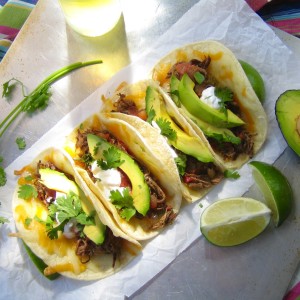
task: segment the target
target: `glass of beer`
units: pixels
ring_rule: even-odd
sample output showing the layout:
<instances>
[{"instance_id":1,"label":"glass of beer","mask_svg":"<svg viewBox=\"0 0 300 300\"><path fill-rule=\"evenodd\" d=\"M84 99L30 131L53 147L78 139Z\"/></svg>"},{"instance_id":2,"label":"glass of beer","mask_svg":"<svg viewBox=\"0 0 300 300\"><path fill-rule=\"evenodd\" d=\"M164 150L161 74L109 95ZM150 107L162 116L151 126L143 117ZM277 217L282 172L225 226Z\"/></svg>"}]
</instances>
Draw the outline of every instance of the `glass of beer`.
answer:
<instances>
[{"instance_id":1,"label":"glass of beer","mask_svg":"<svg viewBox=\"0 0 300 300\"><path fill-rule=\"evenodd\" d=\"M114 28L120 18L121 14L121 6L118 0L59 0L61 6L65 16L66 21L70 27L77 32L83 35L93 37L100 36L108 32Z\"/></svg>"}]
</instances>

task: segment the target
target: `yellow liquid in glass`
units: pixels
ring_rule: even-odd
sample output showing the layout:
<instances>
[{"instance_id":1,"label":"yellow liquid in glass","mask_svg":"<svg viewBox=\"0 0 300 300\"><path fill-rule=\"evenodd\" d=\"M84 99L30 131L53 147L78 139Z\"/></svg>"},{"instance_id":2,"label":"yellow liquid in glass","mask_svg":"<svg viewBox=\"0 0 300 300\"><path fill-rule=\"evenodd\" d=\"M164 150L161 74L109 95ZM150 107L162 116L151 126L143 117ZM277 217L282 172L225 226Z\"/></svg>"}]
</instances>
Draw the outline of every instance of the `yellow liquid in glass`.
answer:
<instances>
[{"instance_id":1,"label":"yellow liquid in glass","mask_svg":"<svg viewBox=\"0 0 300 300\"><path fill-rule=\"evenodd\" d=\"M88 36L99 36L104 34L110 31L117 23L121 15L121 10L119 0L59 0L66 19L66 22L77 32L83 35Z\"/></svg>"}]
</instances>

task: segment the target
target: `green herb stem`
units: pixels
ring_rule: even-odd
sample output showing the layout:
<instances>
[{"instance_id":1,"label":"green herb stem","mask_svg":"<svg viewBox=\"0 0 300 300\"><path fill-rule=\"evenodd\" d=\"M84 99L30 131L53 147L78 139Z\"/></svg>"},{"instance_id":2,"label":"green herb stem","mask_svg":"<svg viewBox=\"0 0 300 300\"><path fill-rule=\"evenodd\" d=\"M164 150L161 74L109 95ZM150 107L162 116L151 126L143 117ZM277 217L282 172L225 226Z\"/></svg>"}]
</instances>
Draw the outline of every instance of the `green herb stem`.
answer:
<instances>
[{"instance_id":1,"label":"green herb stem","mask_svg":"<svg viewBox=\"0 0 300 300\"><path fill-rule=\"evenodd\" d=\"M4 133L7 129L13 122L21 112L31 111L30 112L36 111L39 108L44 108L47 104L45 101L41 103L38 102L39 98L41 94L48 95L48 90L51 84L52 84L74 70L87 66L102 63L102 60L92 60L94 61L82 62L77 62L62 68L58 70L51 74L46 78L28 95L16 106L0 124L0 139ZM34 106L30 106L30 104L35 104Z\"/></svg>"}]
</instances>

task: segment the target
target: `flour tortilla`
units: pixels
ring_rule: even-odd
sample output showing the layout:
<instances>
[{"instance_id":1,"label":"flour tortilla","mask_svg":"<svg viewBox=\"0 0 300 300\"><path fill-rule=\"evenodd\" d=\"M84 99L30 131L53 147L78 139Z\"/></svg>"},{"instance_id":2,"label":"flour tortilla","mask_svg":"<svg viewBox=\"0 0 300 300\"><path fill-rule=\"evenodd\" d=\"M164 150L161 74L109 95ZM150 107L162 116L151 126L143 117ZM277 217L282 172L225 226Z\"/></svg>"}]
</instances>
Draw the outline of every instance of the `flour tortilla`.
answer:
<instances>
[{"instance_id":1,"label":"flour tortilla","mask_svg":"<svg viewBox=\"0 0 300 300\"><path fill-rule=\"evenodd\" d=\"M140 243L128 236L122 231L118 227L110 214L88 188L86 184L75 170L72 160L64 151L54 148L49 148L40 154L33 160L31 164L22 169L21 176L22 180L31 173L35 172L38 161L46 162L50 161L56 165L61 171L74 177L77 184L83 191L92 204L98 203L94 207L102 223L111 229L115 236L123 238L122 247L122 252L115 262L115 266L113 268L113 258L111 254L104 254L94 255L88 263L82 264L75 252L74 243L69 240L62 238L55 240L49 239L46 234L45 226L34 220L36 214L40 218L45 219L48 213L47 209L41 201L35 198L29 200L25 200L18 197L18 192L20 184L17 185L13 198L13 213L17 230L16 236L21 238L38 257L39 257L48 265L49 269L57 269L61 268L68 271L57 271L64 276L79 280L96 280L113 274L117 272L121 269L130 261L139 254L141 247ZM26 226L25 223L26 218L32 218L30 225ZM73 271L63 267L63 265L73 268Z\"/></svg>"},{"instance_id":2,"label":"flour tortilla","mask_svg":"<svg viewBox=\"0 0 300 300\"><path fill-rule=\"evenodd\" d=\"M174 212L178 213L181 206L182 196L179 178L176 173L170 172L167 168L163 168L163 163L159 157L155 156L149 146L148 142L134 127L120 119L113 118L110 113L99 113L89 117L80 126L81 130L97 129L98 130L107 130L115 136L119 140L125 144L136 161L143 165L149 170L165 193L167 205L171 206ZM128 235L139 241L143 240L147 240L154 237L160 233L162 229L153 230L149 230L149 222L144 218L131 218L130 221L120 217L118 210L111 202L108 195L106 186L99 180L95 182L91 179L86 170L79 165L75 168L85 181L89 188L98 198L101 203L110 211L119 227ZM74 160L78 159L76 151L76 139L78 127L69 136L66 141L66 145Z\"/></svg>"},{"instance_id":3,"label":"flour tortilla","mask_svg":"<svg viewBox=\"0 0 300 300\"><path fill-rule=\"evenodd\" d=\"M146 106L145 99L147 86L151 86L158 90L163 97L168 113L184 131L185 133L198 139L204 148L210 148L207 139L199 137L189 122L179 112L177 108L166 92L153 80L149 79L150 80L144 80L130 85L122 84L122 88L118 89L112 97L103 99L104 102L102 111L107 112L115 110L115 104L119 99L119 94L125 95L125 99L134 101L138 110L145 110ZM113 112L109 114L109 116L116 119L123 120L138 130L139 132L147 142L153 154L153 156L159 158L161 169L167 169L174 176L178 177L179 175L175 160L174 152L165 137L160 134L160 130L152 126L147 122L135 116L117 112ZM184 199L189 202L193 202L199 200L210 191L212 187L200 189L191 189L181 181L181 187ZM224 171L224 167L221 162L215 159L214 164L222 171Z\"/></svg>"},{"instance_id":4,"label":"flour tortilla","mask_svg":"<svg viewBox=\"0 0 300 300\"><path fill-rule=\"evenodd\" d=\"M167 73L175 63L184 61L187 62L193 59L198 59L203 60L206 56L211 56L211 62L208 69L209 74L213 77L220 86L227 87L235 94L239 101L242 108L248 115L253 122L252 126L246 123L246 127L253 127L250 130L253 135L254 141L254 155L258 152L266 139L268 124L267 117L263 108L239 62L233 53L229 49L219 42L208 40L186 45L174 50L161 59L154 67L152 71L152 78L160 84L168 94L170 91L170 83L167 77ZM217 153L215 153L216 157L221 161L226 168L231 169L235 169L240 167L249 160L249 155L240 155L235 161L226 161ZM195 123L188 117L183 108L177 109L188 121L200 137L206 139L203 133Z\"/></svg>"}]
</instances>

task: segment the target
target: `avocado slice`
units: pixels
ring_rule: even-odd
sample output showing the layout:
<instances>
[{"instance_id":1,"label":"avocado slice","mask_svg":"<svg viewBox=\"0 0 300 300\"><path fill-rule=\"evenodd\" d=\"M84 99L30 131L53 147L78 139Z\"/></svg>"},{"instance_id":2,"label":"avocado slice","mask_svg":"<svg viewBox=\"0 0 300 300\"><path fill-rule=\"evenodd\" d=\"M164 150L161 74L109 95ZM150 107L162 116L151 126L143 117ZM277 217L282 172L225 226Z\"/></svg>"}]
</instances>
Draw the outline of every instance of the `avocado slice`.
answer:
<instances>
[{"instance_id":1,"label":"avocado slice","mask_svg":"<svg viewBox=\"0 0 300 300\"><path fill-rule=\"evenodd\" d=\"M287 90L279 96L276 102L275 109L276 117L281 131L285 139L288 144L295 152L300 157L300 90Z\"/></svg>"},{"instance_id":2,"label":"avocado slice","mask_svg":"<svg viewBox=\"0 0 300 300\"><path fill-rule=\"evenodd\" d=\"M170 79L170 85L171 97L175 104L183 110L185 115L192 121L201 129L205 136L216 139L220 142L229 142L235 144L240 144L241 140L233 134L230 130L226 128L222 128L214 126L198 118L190 113L185 107L181 107L179 98L178 97L178 89L180 81L175 75L172 75Z\"/></svg>"},{"instance_id":3,"label":"avocado slice","mask_svg":"<svg viewBox=\"0 0 300 300\"><path fill-rule=\"evenodd\" d=\"M181 107L180 102L178 95L178 89L180 82L180 81L176 76L172 74L170 80L170 85L171 97L173 101L176 105L177 107Z\"/></svg>"},{"instance_id":4,"label":"avocado slice","mask_svg":"<svg viewBox=\"0 0 300 300\"><path fill-rule=\"evenodd\" d=\"M244 124L244 121L242 120L228 109L226 114L220 110L214 108L201 101L197 95L194 91L194 83L187 74L184 74L181 79L178 88L179 99L182 105L193 115L212 125L216 127L229 128L239 126Z\"/></svg>"},{"instance_id":5,"label":"avocado slice","mask_svg":"<svg viewBox=\"0 0 300 300\"><path fill-rule=\"evenodd\" d=\"M43 260L33 253L30 247L23 241L23 244L26 251L28 255L31 259L34 264L37 268L46 278L50 280L54 280L60 276L60 274L59 273L55 273L50 275L44 275L44 271L48 266Z\"/></svg>"},{"instance_id":6,"label":"avocado slice","mask_svg":"<svg viewBox=\"0 0 300 300\"><path fill-rule=\"evenodd\" d=\"M157 122L160 119L165 121L169 123L170 129L176 133L176 138L171 138L167 136L169 143L175 148L181 151L186 154L194 157L198 160L204 162L213 162L214 158L208 148L195 137L190 136L185 132L175 123L166 110L162 96L157 89L151 86L148 86L146 92L146 110L148 117L154 114L153 120Z\"/></svg>"},{"instance_id":7,"label":"avocado slice","mask_svg":"<svg viewBox=\"0 0 300 300\"><path fill-rule=\"evenodd\" d=\"M92 215L94 213L95 209L83 192L75 182L67 178L65 174L58 171L47 168L43 169L39 169L39 173L41 177L41 182L50 189L61 192L67 194L72 191L80 198L83 211L88 215ZM96 213L94 216L95 225L85 225L83 231L86 236L96 244L99 245L103 243L105 238L105 232L106 226L100 221L99 217Z\"/></svg>"},{"instance_id":8,"label":"avocado slice","mask_svg":"<svg viewBox=\"0 0 300 300\"><path fill-rule=\"evenodd\" d=\"M191 119L202 131L206 137L209 137L217 140L220 142L229 142L235 144L239 144L241 143L241 139L239 137L235 136L233 132L230 130L226 128L222 128L216 127L210 124L209 124L198 118L189 113L185 108L184 111L187 117Z\"/></svg>"},{"instance_id":9,"label":"avocado slice","mask_svg":"<svg viewBox=\"0 0 300 300\"><path fill-rule=\"evenodd\" d=\"M134 159L131 158L131 156L115 146L111 144L106 140L98 136L91 134L87 134L87 140L90 153L95 160L104 159L103 154L104 151L108 151L110 149L114 149L120 156L120 160L124 162L118 167L129 177L132 186L131 195L133 199L133 204L135 208L141 215L145 216L150 208L150 191L149 187L145 181L144 175L140 168Z\"/></svg>"}]
</instances>

